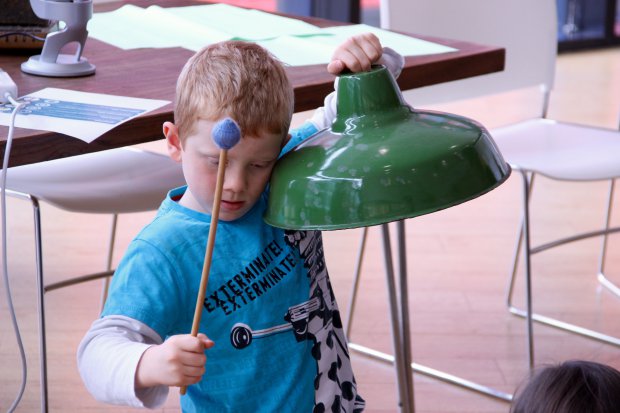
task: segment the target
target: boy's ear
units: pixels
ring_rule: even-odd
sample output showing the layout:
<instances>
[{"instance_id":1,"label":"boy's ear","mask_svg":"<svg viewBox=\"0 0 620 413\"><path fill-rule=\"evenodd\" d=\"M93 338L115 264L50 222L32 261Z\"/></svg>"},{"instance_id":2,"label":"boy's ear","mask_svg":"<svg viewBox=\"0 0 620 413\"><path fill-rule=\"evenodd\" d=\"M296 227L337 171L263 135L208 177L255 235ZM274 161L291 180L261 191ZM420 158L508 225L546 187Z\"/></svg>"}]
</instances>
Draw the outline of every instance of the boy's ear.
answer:
<instances>
[{"instance_id":1,"label":"boy's ear","mask_svg":"<svg viewBox=\"0 0 620 413\"><path fill-rule=\"evenodd\" d=\"M178 162L182 161L182 147L178 132L178 128L171 122L164 122L163 127L163 134L165 135L168 152L170 157L174 160Z\"/></svg>"}]
</instances>

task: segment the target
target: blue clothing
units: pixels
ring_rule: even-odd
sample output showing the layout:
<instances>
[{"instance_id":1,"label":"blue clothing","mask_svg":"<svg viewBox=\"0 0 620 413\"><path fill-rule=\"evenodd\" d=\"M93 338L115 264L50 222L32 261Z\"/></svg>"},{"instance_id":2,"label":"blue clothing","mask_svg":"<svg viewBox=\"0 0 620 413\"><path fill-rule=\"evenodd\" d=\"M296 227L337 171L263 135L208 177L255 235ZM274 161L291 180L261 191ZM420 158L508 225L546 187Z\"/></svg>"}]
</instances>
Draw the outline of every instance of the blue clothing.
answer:
<instances>
[{"instance_id":1,"label":"blue clothing","mask_svg":"<svg viewBox=\"0 0 620 413\"><path fill-rule=\"evenodd\" d=\"M265 224L262 218L267 205L267 191L247 214L235 221L219 221L209 280L199 331L209 336L216 344L207 353L206 373L200 383L188 387L186 396L180 398L183 412L284 412L339 411L354 412L363 409L363 401L357 394L338 310L325 267L320 232L285 231ZM103 315L123 315L140 321L155 330L162 338L190 332L200 281L211 216L186 208L176 202L185 192L184 187L172 190L162 204L155 219L132 241L115 274ZM308 124L294 132L290 148L317 130Z\"/></svg>"}]
</instances>

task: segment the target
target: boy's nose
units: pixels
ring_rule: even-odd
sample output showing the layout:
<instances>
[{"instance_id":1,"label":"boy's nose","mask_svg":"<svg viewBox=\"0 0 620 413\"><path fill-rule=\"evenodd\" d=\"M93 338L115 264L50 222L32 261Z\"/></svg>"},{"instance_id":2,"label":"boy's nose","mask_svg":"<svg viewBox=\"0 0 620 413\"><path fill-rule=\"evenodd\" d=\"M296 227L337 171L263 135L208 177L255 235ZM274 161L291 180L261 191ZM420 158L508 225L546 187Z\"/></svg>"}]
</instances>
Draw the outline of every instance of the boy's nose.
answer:
<instances>
[{"instance_id":1,"label":"boy's nose","mask_svg":"<svg viewBox=\"0 0 620 413\"><path fill-rule=\"evenodd\" d=\"M232 167L228 166L225 173L224 184L224 190L235 192L241 192L245 189L247 178L244 171L239 168Z\"/></svg>"}]
</instances>

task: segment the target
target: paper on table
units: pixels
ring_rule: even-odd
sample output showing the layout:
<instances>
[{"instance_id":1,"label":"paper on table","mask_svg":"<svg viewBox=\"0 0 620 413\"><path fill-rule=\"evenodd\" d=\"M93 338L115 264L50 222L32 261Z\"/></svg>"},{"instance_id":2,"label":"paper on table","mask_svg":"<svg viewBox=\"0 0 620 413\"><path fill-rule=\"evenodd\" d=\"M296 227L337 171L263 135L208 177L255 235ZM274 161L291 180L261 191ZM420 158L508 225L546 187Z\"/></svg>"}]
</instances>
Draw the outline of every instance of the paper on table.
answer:
<instances>
[{"instance_id":1,"label":"paper on table","mask_svg":"<svg viewBox=\"0 0 620 413\"><path fill-rule=\"evenodd\" d=\"M319 28L299 20L286 18L255 10L248 10L223 4L167 8L152 5L145 9L131 5L125 5L111 12L94 14L88 25L89 36L124 49L147 47L182 47L196 51L205 46L220 41L235 39L254 40L266 39L288 34L297 34L308 35L319 31Z\"/></svg>"},{"instance_id":2,"label":"paper on table","mask_svg":"<svg viewBox=\"0 0 620 413\"><path fill-rule=\"evenodd\" d=\"M445 53L456 51L456 49L450 47L382 29L364 24L358 24L356 25L348 25L323 28L322 31L325 34L331 34L334 36L326 36L314 37L310 40L317 43L324 43L331 46L332 50L353 35L371 32L378 36L383 46L392 48L403 56L412 56Z\"/></svg>"},{"instance_id":3,"label":"paper on table","mask_svg":"<svg viewBox=\"0 0 620 413\"><path fill-rule=\"evenodd\" d=\"M151 19L144 19L144 9L131 5L126 5L117 11L109 13L96 13L97 18L92 18L88 23L89 36L99 39L123 49L139 48L144 47L154 47L153 32L157 33L158 22ZM174 37L157 36L159 37L156 47L173 47L177 41ZM101 36L97 35L101 32Z\"/></svg>"},{"instance_id":4,"label":"paper on table","mask_svg":"<svg viewBox=\"0 0 620 413\"><path fill-rule=\"evenodd\" d=\"M75 91L65 89L47 88L19 98L30 102L27 106L23 107L16 118L16 126L30 129L52 131L75 137L88 143L117 126L133 118L170 103L170 101L135 98ZM10 114L13 108L10 104L0 105L0 124L8 126L10 121Z\"/></svg>"},{"instance_id":5,"label":"paper on table","mask_svg":"<svg viewBox=\"0 0 620 413\"><path fill-rule=\"evenodd\" d=\"M302 65L325 64L329 62L336 47L353 35L372 32L378 36L382 45L393 49L404 56L415 56L451 52L457 50L446 46L376 28L362 24L355 25L334 27L321 29L322 36L303 37L293 36L282 36L275 38L256 42L268 50L286 64L294 66Z\"/></svg>"},{"instance_id":6,"label":"paper on table","mask_svg":"<svg viewBox=\"0 0 620 413\"><path fill-rule=\"evenodd\" d=\"M96 13L88 24L89 36L93 37L123 49L150 47L183 47L197 50L207 44L230 39L230 35L205 25L200 25L183 20L176 16L165 12L161 7L153 6L146 9L131 5L126 5L114 11L106 13Z\"/></svg>"},{"instance_id":7,"label":"paper on table","mask_svg":"<svg viewBox=\"0 0 620 413\"><path fill-rule=\"evenodd\" d=\"M335 47L352 35L367 32L372 32L378 35L384 46L390 47L403 55L408 56L450 52L456 50L449 47L365 25L353 25L330 27L322 29L297 19L288 18L256 10L246 9L224 4L215 4L183 7L165 8L150 6L146 9L130 5L126 5L112 12L104 13L95 13L88 26L90 36L125 49L140 47L182 47L196 51L206 45L224 40L239 39L255 41L268 49L287 65L328 64Z\"/></svg>"},{"instance_id":8,"label":"paper on table","mask_svg":"<svg viewBox=\"0 0 620 413\"><path fill-rule=\"evenodd\" d=\"M265 40L256 42L268 50L281 61L286 65L295 66L322 64L327 64L330 60L335 48L330 44L320 43L312 41L305 37L287 36L281 36L274 39Z\"/></svg>"},{"instance_id":9,"label":"paper on table","mask_svg":"<svg viewBox=\"0 0 620 413\"><path fill-rule=\"evenodd\" d=\"M300 20L288 18L257 10L240 8L224 4L216 4L212 5L206 5L170 8L165 9L168 13L200 25L206 26L228 33L231 39L256 40L262 40L287 35L311 35L320 33L320 28Z\"/></svg>"}]
</instances>

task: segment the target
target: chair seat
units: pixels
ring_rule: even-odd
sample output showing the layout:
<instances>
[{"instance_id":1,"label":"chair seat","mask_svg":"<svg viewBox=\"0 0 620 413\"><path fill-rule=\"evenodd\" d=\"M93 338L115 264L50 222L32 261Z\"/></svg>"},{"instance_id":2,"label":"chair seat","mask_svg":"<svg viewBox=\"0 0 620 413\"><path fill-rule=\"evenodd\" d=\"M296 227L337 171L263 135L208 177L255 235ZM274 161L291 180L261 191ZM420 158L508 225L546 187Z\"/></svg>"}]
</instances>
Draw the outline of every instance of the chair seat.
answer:
<instances>
[{"instance_id":1,"label":"chair seat","mask_svg":"<svg viewBox=\"0 0 620 413\"><path fill-rule=\"evenodd\" d=\"M32 195L59 208L75 212L92 213L117 213L140 212L156 209L165 197L166 193L171 189L185 184L180 164L164 155L130 148L121 148L10 168L7 175L7 189Z\"/></svg>"},{"instance_id":2,"label":"chair seat","mask_svg":"<svg viewBox=\"0 0 620 413\"><path fill-rule=\"evenodd\" d=\"M618 158L620 151L620 132L607 129L564 123L546 119L533 119L516 124L491 130L491 134L505 159L510 163L513 168L538 173L554 179L562 180L587 181L609 179L620 176L620 165Z\"/></svg>"}]
</instances>

